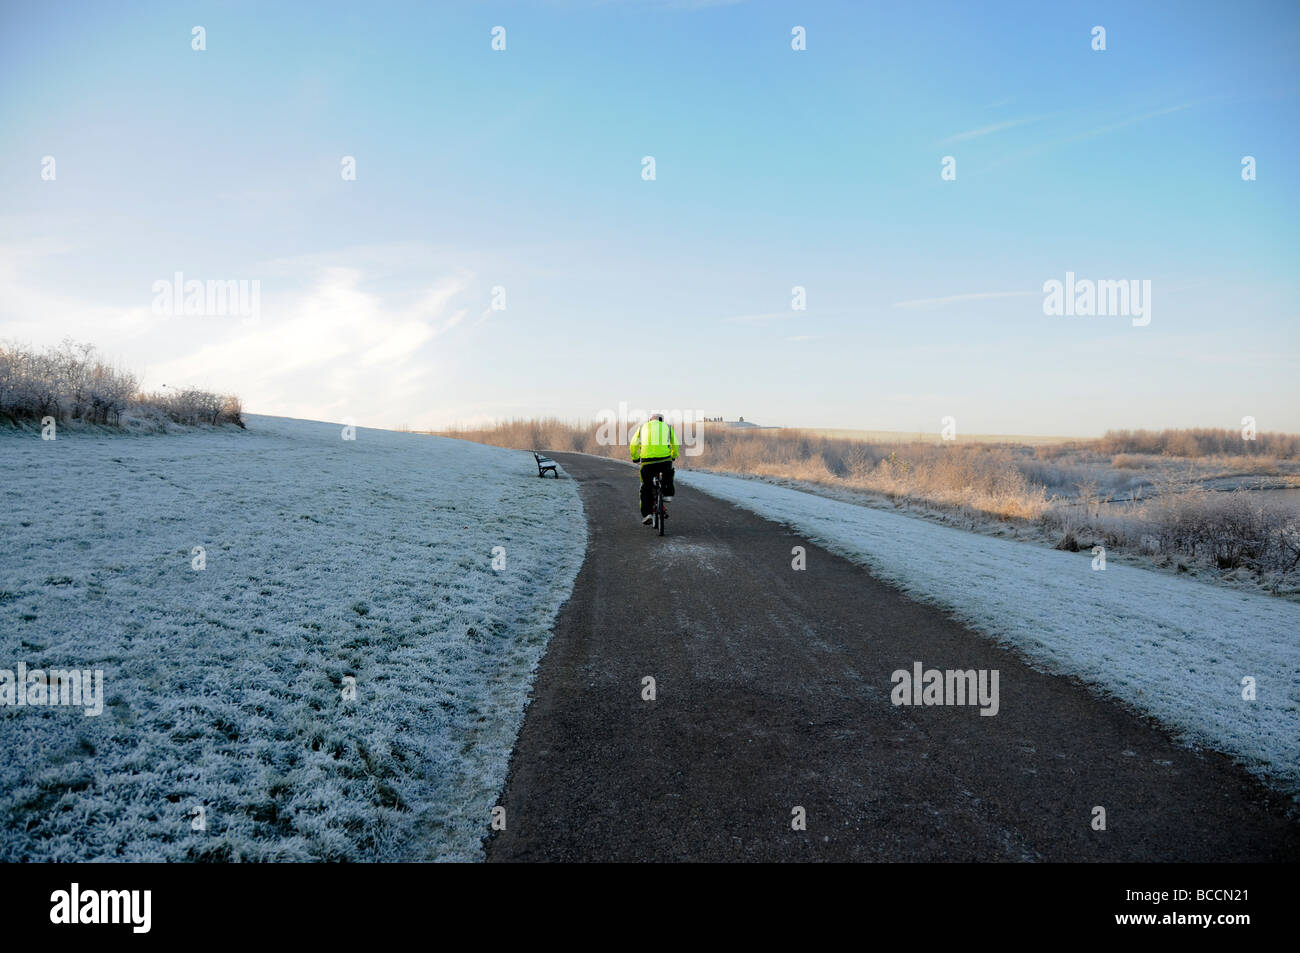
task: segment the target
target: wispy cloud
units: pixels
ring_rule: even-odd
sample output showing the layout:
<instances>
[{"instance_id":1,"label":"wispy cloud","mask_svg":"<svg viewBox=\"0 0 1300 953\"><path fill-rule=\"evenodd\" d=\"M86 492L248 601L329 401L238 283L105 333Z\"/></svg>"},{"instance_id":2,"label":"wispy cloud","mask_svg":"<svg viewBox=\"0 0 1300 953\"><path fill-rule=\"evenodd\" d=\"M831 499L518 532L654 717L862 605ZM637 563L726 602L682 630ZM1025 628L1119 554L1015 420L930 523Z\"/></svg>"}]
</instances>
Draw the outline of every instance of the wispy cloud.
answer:
<instances>
[{"instance_id":1,"label":"wispy cloud","mask_svg":"<svg viewBox=\"0 0 1300 953\"><path fill-rule=\"evenodd\" d=\"M1057 140L1052 144L1061 144L1073 142L1105 134L1155 118L1213 102L1222 101L1225 97L1219 96L1189 101L1147 112L1118 121L1105 124L1072 136Z\"/></svg>"},{"instance_id":2,"label":"wispy cloud","mask_svg":"<svg viewBox=\"0 0 1300 953\"><path fill-rule=\"evenodd\" d=\"M1036 291L999 291L961 294L932 298L906 300L893 303L895 308L914 309L930 307L939 307L950 304L979 300L1030 296L1041 295Z\"/></svg>"},{"instance_id":3,"label":"wispy cloud","mask_svg":"<svg viewBox=\"0 0 1300 953\"><path fill-rule=\"evenodd\" d=\"M673 9L694 10L708 9L718 7L739 5L747 0L652 0L651 5L661 6Z\"/></svg>"},{"instance_id":4,"label":"wispy cloud","mask_svg":"<svg viewBox=\"0 0 1300 953\"><path fill-rule=\"evenodd\" d=\"M576 8L589 7L601 7L621 5L632 7L643 7L655 9L693 11L710 9L719 7L736 6L747 2L747 0L584 0L572 0L572 2L560 5Z\"/></svg>"},{"instance_id":5,"label":"wispy cloud","mask_svg":"<svg viewBox=\"0 0 1300 953\"><path fill-rule=\"evenodd\" d=\"M943 401L953 402L952 397L933 393L914 394L906 393L887 394L883 399L885 402L907 404L934 404Z\"/></svg>"},{"instance_id":6,"label":"wispy cloud","mask_svg":"<svg viewBox=\"0 0 1300 953\"><path fill-rule=\"evenodd\" d=\"M802 312L786 311L761 314L752 314L727 317L721 319L724 324L761 325L791 318L803 313Z\"/></svg>"},{"instance_id":7,"label":"wispy cloud","mask_svg":"<svg viewBox=\"0 0 1300 953\"><path fill-rule=\"evenodd\" d=\"M1003 157L991 163L979 171L986 171L1010 162L1040 154L1053 148L1105 135L1157 118L1200 106L1228 100L1226 96L1211 97L1187 101L1147 111L1121 119L1104 123L1075 134L1045 141Z\"/></svg>"},{"instance_id":8,"label":"wispy cloud","mask_svg":"<svg viewBox=\"0 0 1300 953\"><path fill-rule=\"evenodd\" d=\"M1034 116L1000 122L959 133L941 141L944 145L973 139L993 134L1008 129L1039 121L1044 117Z\"/></svg>"}]
</instances>

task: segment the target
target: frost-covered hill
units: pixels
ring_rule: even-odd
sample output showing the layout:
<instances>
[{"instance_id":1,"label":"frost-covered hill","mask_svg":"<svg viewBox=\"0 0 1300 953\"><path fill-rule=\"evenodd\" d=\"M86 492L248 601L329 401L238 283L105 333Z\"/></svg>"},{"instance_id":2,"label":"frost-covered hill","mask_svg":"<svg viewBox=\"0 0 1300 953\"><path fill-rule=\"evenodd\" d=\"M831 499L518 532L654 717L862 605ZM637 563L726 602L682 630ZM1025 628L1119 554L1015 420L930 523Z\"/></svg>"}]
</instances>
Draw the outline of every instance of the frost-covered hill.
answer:
<instances>
[{"instance_id":1,"label":"frost-covered hill","mask_svg":"<svg viewBox=\"0 0 1300 953\"><path fill-rule=\"evenodd\" d=\"M681 476L685 483L791 527L830 550L860 562L916 598L947 608L974 628L1014 646L1045 671L1076 676L1175 729L1186 741L1229 753L1287 793L1300 798L1300 605L1261 594L1237 592L1192 580L1111 562L1104 571L1094 571L1092 554L1064 552L983 535L754 480L690 471ZM1253 678L1257 697L1244 699L1243 678ZM1004 685L1003 707L1016 704Z\"/></svg>"},{"instance_id":2,"label":"frost-covered hill","mask_svg":"<svg viewBox=\"0 0 1300 953\"><path fill-rule=\"evenodd\" d=\"M105 707L97 718L66 707L0 707L0 859L470 859L478 856L538 661L557 610L570 591L585 550L585 523L574 482L539 478L527 453L432 437L361 429L344 441L340 425L250 416L249 430L145 437L63 433L53 442L30 432L0 432L0 667L103 669ZM203 547L205 567L196 570L194 547ZM355 701L343 697L355 678Z\"/></svg>"}]
</instances>

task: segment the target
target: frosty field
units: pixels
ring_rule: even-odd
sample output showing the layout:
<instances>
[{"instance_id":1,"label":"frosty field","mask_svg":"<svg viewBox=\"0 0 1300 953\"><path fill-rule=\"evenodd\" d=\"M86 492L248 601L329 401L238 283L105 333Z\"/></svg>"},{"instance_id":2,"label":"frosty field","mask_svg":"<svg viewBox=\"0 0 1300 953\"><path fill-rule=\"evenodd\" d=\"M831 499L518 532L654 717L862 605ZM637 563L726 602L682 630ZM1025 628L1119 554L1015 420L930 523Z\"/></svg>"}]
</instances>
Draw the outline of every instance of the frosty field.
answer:
<instances>
[{"instance_id":1,"label":"frosty field","mask_svg":"<svg viewBox=\"0 0 1300 953\"><path fill-rule=\"evenodd\" d=\"M682 482L791 527L830 550L861 563L917 599L943 606L977 630L1016 647L1046 672L1076 676L1169 726L1187 742L1228 753L1291 796L1300 796L1300 605L1261 594L1236 592L1197 581L1111 562L1104 571L1093 571L1090 553L1068 553L937 525L924 520L752 480L686 470ZM1256 680L1257 699L1243 700L1242 679L1248 675ZM1004 694L1003 707L1016 703Z\"/></svg>"},{"instance_id":2,"label":"frosty field","mask_svg":"<svg viewBox=\"0 0 1300 953\"><path fill-rule=\"evenodd\" d=\"M426 436L357 429L355 442L342 440L340 425L250 416L249 430L138 436L62 431L54 442L31 432L0 432L0 667L103 669L105 708L97 718L68 707L0 707L0 860L461 860L478 858L538 660L583 558L587 531L574 482L539 478L526 453ZM193 569L194 546L204 549L205 568Z\"/></svg>"}]
</instances>

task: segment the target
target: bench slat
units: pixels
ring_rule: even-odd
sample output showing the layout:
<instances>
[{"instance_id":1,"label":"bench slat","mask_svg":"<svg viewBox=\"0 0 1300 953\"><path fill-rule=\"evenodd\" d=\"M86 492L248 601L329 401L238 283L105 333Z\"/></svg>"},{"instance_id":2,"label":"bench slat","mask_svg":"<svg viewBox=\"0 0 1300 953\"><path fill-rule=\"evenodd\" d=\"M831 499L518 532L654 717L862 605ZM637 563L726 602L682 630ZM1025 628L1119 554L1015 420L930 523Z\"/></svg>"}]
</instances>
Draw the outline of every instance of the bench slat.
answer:
<instances>
[{"instance_id":1,"label":"bench slat","mask_svg":"<svg viewBox=\"0 0 1300 953\"><path fill-rule=\"evenodd\" d=\"M538 465L539 475L544 475L545 472L550 471L554 473L558 479L558 464L553 460L534 451L532 453Z\"/></svg>"}]
</instances>

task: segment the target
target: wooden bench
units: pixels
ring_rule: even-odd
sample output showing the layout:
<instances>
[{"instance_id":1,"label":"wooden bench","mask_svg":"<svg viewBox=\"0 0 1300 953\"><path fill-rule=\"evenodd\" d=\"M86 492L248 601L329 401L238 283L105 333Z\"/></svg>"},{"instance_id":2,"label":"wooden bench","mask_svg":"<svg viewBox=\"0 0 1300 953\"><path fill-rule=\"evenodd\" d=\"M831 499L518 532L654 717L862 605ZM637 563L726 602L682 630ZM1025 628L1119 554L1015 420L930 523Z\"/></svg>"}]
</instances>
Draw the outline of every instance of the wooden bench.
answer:
<instances>
[{"instance_id":1,"label":"wooden bench","mask_svg":"<svg viewBox=\"0 0 1300 953\"><path fill-rule=\"evenodd\" d=\"M533 455L536 461L538 468L538 474L539 478L544 476L547 471L551 472L558 480L557 463L549 458L534 451Z\"/></svg>"}]
</instances>

